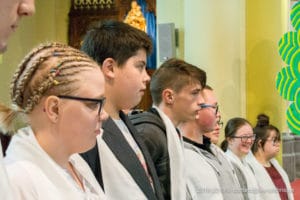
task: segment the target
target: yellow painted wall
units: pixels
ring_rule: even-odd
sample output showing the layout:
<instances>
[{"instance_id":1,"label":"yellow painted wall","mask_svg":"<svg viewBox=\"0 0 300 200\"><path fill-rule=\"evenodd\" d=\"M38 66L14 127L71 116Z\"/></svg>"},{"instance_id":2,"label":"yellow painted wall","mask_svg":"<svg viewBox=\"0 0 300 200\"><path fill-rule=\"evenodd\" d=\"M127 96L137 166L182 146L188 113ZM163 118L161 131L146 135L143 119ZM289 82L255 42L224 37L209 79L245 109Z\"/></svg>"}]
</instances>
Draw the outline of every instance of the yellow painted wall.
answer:
<instances>
[{"instance_id":1,"label":"yellow painted wall","mask_svg":"<svg viewBox=\"0 0 300 200\"><path fill-rule=\"evenodd\" d=\"M247 32L246 37L246 89L246 105L247 119L251 121L255 126L257 114L263 112L271 117L271 123L277 126L282 132L286 132L287 128L285 114L287 102L281 98L275 88L275 79L277 74L284 65L278 53L278 42L282 35L288 31L289 1L285 0L246 0L246 28Z\"/></svg>"},{"instance_id":2,"label":"yellow painted wall","mask_svg":"<svg viewBox=\"0 0 300 200\"><path fill-rule=\"evenodd\" d=\"M17 30L15 34L10 38L7 52L1 56L2 62L0 62L0 78L1 82L0 87L0 101L7 103L9 102L9 86L11 78L18 64L27 53L31 49L38 44L42 42L49 41L58 41L62 42L67 43L68 15L70 4L70 0L36 0L36 14L31 17L27 17L22 20L20 26Z\"/></svg>"},{"instance_id":3,"label":"yellow painted wall","mask_svg":"<svg viewBox=\"0 0 300 200\"><path fill-rule=\"evenodd\" d=\"M226 123L230 118L238 116L245 117L245 0L228 0L224 1L220 0L190 0L185 2L184 8L186 13L184 17L185 35L185 46L184 50L185 54L185 60L198 66L207 72L208 84L213 87L217 96L219 101L222 118Z\"/></svg>"}]
</instances>

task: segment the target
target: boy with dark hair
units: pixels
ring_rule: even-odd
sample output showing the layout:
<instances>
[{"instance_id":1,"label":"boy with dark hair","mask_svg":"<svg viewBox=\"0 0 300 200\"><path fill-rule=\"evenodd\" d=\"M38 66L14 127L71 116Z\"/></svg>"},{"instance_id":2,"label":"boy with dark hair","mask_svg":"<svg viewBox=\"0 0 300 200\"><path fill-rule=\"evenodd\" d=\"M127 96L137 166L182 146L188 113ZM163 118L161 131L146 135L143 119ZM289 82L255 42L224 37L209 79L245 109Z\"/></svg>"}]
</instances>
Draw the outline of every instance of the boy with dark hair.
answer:
<instances>
[{"instance_id":1,"label":"boy with dark hair","mask_svg":"<svg viewBox=\"0 0 300 200\"><path fill-rule=\"evenodd\" d=\"M91 167L96 177L103 188L108 199L163 199L159 181L152 161L148 151L145 145L127 116L122 110L130 109L136 106L140 101L146 89L146 84L149 82L150 78L146 71L146 57L151 54L152 45L151 41L147 34L122 22L109 20L111 21L105 21L97 27L90 30L85 37L81 49L97 61L101 67L105 78L106 103L104 109L109 114L110 118L105 122L102 127L104 131L102 135L97 137L97 145L92 149L82 155Z\"/></svg>"}]
</instances>

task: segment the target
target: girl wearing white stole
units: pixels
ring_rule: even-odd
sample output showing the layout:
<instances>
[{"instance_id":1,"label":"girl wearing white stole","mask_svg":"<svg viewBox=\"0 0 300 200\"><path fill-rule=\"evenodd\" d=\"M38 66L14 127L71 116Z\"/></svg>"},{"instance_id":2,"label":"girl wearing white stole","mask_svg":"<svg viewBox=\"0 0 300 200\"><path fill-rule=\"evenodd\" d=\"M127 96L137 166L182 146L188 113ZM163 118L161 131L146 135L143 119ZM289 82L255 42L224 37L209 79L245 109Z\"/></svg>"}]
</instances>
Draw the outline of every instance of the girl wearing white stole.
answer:
<instances>
[{"instance_id":1,"label":"girl wearing white stole","mask_svg":"<svg viewBox=\"0 0 300 200\"><path fill-rule=\"evenodd\" d=\"M104 99L104 78L99 66L85 54L76 49L60 43L47 43L39 46L31 51L20 64L13 77L11 88L11 95L12 107L0 106L1 126L12 132L12 122L21 114L26 119L27 127L21 129L13 136L6 153L5 164L12 188L15 200L31 200L35 199L48 200L63 200L67 199L82 200L107 199L88 165L77 153L85 152L96 144L96 136L100 134L100 129L102 122L107 116L102 110Z\"/></svg>"},{"instance_id":2,"label":"girl wearing white stole","mask_svg":"<svg viewBox=\"0 0 300 200\"><path fill-rule=\"evenodd\" d=\"M253 168L254 174L259 186L263 199L281 200L284 199L293 200L294 198L292 190L289 179L285 171L279 164L275 158L278 153L280 149L280 132L276 126L269 124L269 118L266 114L261 114L257 116L257 124L254 130L255 135L256 133L256 138L252 147L252 153L247 156L247 160L248 164Z\"/></svg>"},{"instance_id":3,"label":"girl wearing white stole","mask_svg":"<svg viewBox=\"0 0 300 200\"><path fill-rule=\"evenodd\" d=\"M233 118L228 121L225 128L225 140L222 142L221 147L230 161L233 165L236 171L241 186L241 190L243 193L245 199L256 200L260 200L262 199L260 195L258 185L255 178L250 166L246 163L245 159L246 155L250 152L251 147L255 138L252 128L250 124L246 119L237 117L238 118Z\"/></svg>"}]
</instances>

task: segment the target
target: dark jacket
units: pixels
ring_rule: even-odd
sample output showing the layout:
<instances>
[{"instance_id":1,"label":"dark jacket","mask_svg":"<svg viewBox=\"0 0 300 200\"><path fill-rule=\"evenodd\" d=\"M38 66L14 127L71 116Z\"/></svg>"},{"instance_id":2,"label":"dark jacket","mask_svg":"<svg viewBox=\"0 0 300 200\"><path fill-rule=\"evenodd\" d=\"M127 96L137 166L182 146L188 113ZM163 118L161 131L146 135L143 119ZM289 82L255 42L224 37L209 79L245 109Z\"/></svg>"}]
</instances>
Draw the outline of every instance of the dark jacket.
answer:
<instances>
[{"instance_id":1,"label":"dark jacket","mask_svg":"<svg viewBox=\"0 0 300 200\"><path fill-rule=\"evenodd\" d=\"M143 154L148 167L148 170L152 178L155 190L155 194L147 176L144 169L135 153L130 146L114 121L110 118L104 122L102 127L104 131L103 134L103 139L120 162L124 166L148 199L159 200L163 199L163 197L159 181L156 173L155 168L147 148L134 127L131 123L128 117L122 112L120 112L120 117L124 122L141 150ZM104 184L102 178L100 164L101 160L99 160L99 153L96 145L93 149L81 155L87 162L90 166L102 188Z\"/></svg>"},{"instance_id":2,"label":"dark jacket","mask_svg":"<svg viewBox=\"0 0 300 200\"><path fill-rule=\"evenodd\" d=\"M171 199L170 178L170 167L168 150L166 133L165 126L162 120L157 112L153 107L149 111L141 113L130 115L129 117L131 121L134 125L143 139L149 151L155 166L158 177L162 186L163 194L165 199Z\"/></svg>"}]
</instances>

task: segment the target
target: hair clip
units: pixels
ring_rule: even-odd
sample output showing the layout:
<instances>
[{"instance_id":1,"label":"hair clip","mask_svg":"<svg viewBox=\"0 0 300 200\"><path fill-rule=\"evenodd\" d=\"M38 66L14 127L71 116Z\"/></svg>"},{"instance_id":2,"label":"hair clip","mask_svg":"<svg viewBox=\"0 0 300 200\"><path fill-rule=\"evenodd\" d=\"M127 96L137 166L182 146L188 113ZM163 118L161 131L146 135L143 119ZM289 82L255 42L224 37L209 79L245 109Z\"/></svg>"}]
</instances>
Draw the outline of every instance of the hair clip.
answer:
<instances>
[{"instance_id":1,"label":"hair clip","mask_svg":"<svg viewBox=\"0 0 300 200\"><path fill-rule=\"evenodd\" d=\"M53 56L59 56L60 55L59 52L55 51L53 52Z\"/></svg>"},{"instance_id":2,"label":"hair clip","mask_svg":"<svg viewBox=\"0 0 300 200\"><path fill-rule=\"evenodd\" d=\"M57 64L56 68L58 68L62 65L62 61L61 63Z\"/></svg>"},{"instance_id":3,"label":"hair clip","mask_svg":"<svg viewBox=\"0 0 300 200\"><path fill-rule=\"evenodd\" d=\"M54 77L60 74L60 70L56 68L52 68L51 70L50 68L50 72L53 76Z\"/></svg>"},{"instance_id":4,"label":"hair clip","mask_svg":"<svg viewBox=\"0 0 300 200\"><path fill-rule=\"evenodd\" d=\"M59 81L58 81L54 79L53 81L54 85L59 85Z\"/></svg>"}]
</instances>

